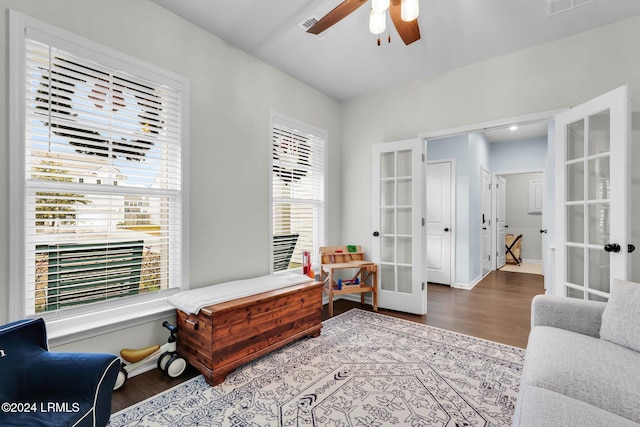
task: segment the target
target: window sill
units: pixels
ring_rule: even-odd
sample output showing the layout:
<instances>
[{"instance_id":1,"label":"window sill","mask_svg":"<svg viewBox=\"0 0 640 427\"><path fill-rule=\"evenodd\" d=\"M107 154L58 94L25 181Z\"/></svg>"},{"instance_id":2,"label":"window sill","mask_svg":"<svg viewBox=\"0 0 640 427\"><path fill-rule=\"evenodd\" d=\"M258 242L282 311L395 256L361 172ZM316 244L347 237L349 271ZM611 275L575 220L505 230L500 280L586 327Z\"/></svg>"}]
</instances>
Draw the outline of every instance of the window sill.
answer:
<instances>
[{"instance_id":1,"label":"window sill","mask_svg":"<svg viewBox=\"0 0 640 427\"><path fill-rule=\"evenodd\" d=\"M61 319L46 320L48 341L50 347L54 347L112 332L138 325L159 320L175 314L175 308L168 303L166 295L159 298L118 307L109 308L65 317Z\"/></svg>"}]
</instances>

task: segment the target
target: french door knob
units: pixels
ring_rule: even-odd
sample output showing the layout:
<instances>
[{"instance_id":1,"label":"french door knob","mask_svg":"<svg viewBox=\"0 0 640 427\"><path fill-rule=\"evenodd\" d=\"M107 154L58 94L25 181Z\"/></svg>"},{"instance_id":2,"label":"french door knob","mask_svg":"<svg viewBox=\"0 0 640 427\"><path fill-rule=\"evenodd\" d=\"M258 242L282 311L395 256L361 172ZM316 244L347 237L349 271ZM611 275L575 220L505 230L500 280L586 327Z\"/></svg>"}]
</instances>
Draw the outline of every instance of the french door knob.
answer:
<instances>
[{"instance_id":1,"label":"french door knob","mask_svg":"<svg viewBox=\"0 0 640 427\"><path fill-rule=\"evenodd\" d=\"M541 229L540 231L541 235L543 233L545 233L546 235L547 231L546 229Z\"/></svg>"},{"instance_id":2,"label":"french door knob","mask_svg":"<svg viewBox=\"0 0 640 427\"><path fill-rule=\"evenodd\" d=\"M632 244L628 244L628 253L631 253L635 251L635 246Z\"/></svg>"},{"instance_id":3,"label":"french door knob","mask_svg":"<svg viewBox=\"0 0 640 427\"><path fill-rule=\"evenodd\" d=\"M607 252L612 252L616 253L620 252L621 248L619 244L615 243L611 244L607 244L604 246L604 250Z\"/></svg>"},{"instance_id":4,"label":"french door knob","mask_svg":"<svg viewBox=\"0 0 640 427\"><path fill-rule=\"evenodd\" d=\"M445 230L443 231L448 232L449 230L449 228L447 227L443 229Z\"/></svg>"},{"instance_id":5,"label":"french door knob","mask_svg":"<svg viewBox=\"0 0 640 427\"><path fill-rule=\"evenodd\" d=\"M373 236L376 237L380 236L379 235L379 233L380 232L377 231L373 232Z\"/></svg>"}]
</instances>

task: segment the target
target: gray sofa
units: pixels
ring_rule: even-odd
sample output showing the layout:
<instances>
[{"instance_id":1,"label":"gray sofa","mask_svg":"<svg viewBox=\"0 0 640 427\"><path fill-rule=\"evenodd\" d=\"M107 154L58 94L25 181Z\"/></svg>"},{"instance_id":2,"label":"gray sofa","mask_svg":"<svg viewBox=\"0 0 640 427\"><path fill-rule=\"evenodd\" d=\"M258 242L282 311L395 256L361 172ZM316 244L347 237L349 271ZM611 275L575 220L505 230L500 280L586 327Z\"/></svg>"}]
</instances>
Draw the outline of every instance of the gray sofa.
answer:
<instances>
[{"instance_id":1,"label":"gray sofa","mask_svg":"<svg viewBox=\"0 0 640 427\"><path fill-rule=\"evenodd\" d=\"M529 337L519 395L512 425L519 427L536 426L640 426L640 285L629 282L616 281L611 290L611 296L608 303L540 295L535 297L532 303L532 329Z\"/></svg>"}]
</instances>

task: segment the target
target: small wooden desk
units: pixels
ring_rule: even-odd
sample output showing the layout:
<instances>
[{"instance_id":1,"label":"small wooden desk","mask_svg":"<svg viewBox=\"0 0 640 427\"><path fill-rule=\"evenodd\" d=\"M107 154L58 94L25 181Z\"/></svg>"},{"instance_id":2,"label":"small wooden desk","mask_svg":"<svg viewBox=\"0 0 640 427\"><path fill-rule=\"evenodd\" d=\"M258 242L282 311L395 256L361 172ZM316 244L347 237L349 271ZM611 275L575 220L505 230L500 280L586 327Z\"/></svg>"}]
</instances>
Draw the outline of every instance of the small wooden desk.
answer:
<instances>
[{"instance_id":1,"label":"small wooden desk","mask_svg":"<svg viewBox=\"0 0 640 427\"><path fill-rule=\"evenodd\" d=\"M361 246L332 246L330 247L320 247L321 266L320 271L320 280L324 285L323 290L329 295L329 317L333 317L333 301L334 295L357 293L361 293L361 303L364 304L365 292L372 292L373 311L378 311L377 300L377 275L378 267L375 263L364 260L364 255ZM350 280L344 280L345 284L340 280L336 281L333 273L337 270L344 270L346 269L356 269L355 273ZM358 283L354 283L357 279Z\"/></svg>"}]
</instances>

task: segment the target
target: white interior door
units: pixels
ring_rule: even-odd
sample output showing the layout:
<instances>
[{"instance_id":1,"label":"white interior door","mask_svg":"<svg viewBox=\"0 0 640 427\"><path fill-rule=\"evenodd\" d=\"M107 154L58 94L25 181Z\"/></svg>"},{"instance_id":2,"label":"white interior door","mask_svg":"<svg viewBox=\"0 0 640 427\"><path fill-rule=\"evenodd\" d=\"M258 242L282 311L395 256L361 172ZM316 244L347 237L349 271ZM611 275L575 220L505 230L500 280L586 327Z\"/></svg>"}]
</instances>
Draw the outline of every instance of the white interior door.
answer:
<instances>
[{"instance_id":1,"label":"white interior door","mask_svg":"<svg viewBox=\"0 0 640 427\"><path fill-rule=\"evenodd\" d=\"M491 182L491 173L482 168L481 175L482 185L481 189L482 205L481 231L482 259L482 277L490 271L491 271L491 190L490 186Z\"/></svg>"},{"instance_id":2,"label":"white interior door","mask_svg":"<svg viewBox=\"0 0 640 427\"><path fill-rule=\"evenodd\" d=\"M609 295L611 282L615 278L627 279L628 270L628 207L630 111L629 87L624 86L619 88L558 115L556 119L556 282L555 294L582 299L606 301Z\"/></svg>"},{"instance_id":3,"label":"white interior door","mask_svg":"<svg viewBox=\"0 0 640 427\"><path fill-rule=\"evenodd\" d=\"M430 282L441 284L451 285L451 277L452 255L451 251L452 237L452 164L449 160L445 162L429 162L427 166L427 175L426 184L427 188L426 219L426 251L427 273Z\"/></svg>"},{"instance_id":4,"label":"white interior door","mask_svg":"<svg viewBox=\"0 0 640 427\"><path fill-rule=\"evenodd\" d=\"M506 238L506 179L502 176L498 176L496 180L496 193L497 203L496 210L497 214L495 223L497 228L496 251L496 269L503 267L506 263L505 236Z\"/></svg>"},{"instance_id":5,"label":"white interior door","mask_svg":"<svg viewBox=\"0 0 640 427\"><path fill-rule=\"evenodd\" d=\"M372 159L373 190L372 199L372 223L373 227L372 258L378 265L379 277L378 303L379 307L417 314L426 314L427 303L425 270L423 269L424 245L423 220L424 181L422 141L416 139L374 145Z\"/></svg>"}]
</instances>

